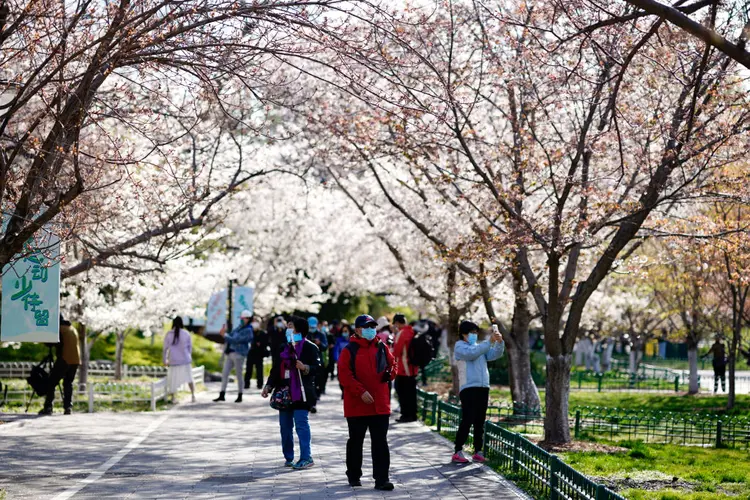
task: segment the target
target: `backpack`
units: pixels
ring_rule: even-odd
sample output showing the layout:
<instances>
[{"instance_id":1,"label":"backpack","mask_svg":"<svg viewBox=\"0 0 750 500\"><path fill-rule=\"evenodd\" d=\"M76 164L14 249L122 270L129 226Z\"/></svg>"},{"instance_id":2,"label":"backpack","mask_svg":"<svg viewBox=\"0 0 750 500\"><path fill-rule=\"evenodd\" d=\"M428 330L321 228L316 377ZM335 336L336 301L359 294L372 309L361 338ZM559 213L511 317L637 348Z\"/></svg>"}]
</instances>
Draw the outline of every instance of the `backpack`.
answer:
<instances>
[{"instance_id":1,"label":"backpack","mask_svg":"<svg viewBox=\"0 0 750 500\"><path fill-rule=\"evenodd\" d=\"M40 363L32 367L30 374L26 380L36 394L42 397L46 395L49 388L50 376L45 367L49 367L51 369L53 359L50 351L50 354Z\"/></svg>"},{"instance_id":2,"label":"backpack","mask_svg":"<svg viewBox=\"0 0 750 500\"><path fill-rule=\"evenodd\" d=\"M409 346L407 353L408 359L410 364L424 368L428 363L434 359L435 355L435 350L428 333L421 333L414 336Z\"/></svg>"},{"instance_id":3,"label":"backpack","mask_svg":"<svg viewBox=\"0 0 750 500\"><path fill-rule=\"evenodd\" d=\"M381 340L378 344L378 351L376 355L376 367L377 373L382 373L386 371L388 367L387 364L387 356L385 351L386 347ZM350 361L349 359L350 368L355 379L356 379L356 373L355 358L360 346L357 342L350 342L343 348L350 352Z\"/></svg>"}]
</instances>

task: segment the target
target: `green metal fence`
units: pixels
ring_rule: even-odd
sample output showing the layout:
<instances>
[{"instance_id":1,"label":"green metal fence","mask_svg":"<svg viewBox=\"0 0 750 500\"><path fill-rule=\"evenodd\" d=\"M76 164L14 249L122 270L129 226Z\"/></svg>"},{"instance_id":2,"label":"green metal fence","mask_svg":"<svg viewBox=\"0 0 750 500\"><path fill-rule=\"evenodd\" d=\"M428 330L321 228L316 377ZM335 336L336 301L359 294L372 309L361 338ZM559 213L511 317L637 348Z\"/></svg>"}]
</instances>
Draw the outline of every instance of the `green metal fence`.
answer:
<instances>
[{"instance_id":1,"label":"green metal fence","mask_svg":"<svg viewBox=\"0 0 750 500\"><path fill-rule=\"evenodd\" d=\"M584 437L590 435L607 438L611 440L641 440L647 443L713 446L750 446L750 418L685 412L647 411L637 411L614 408L590 407L579 407L574 410L575 414L574 431L576 437Z\"/></svg>"},{"instance_id":2,"label":"green metal fence","mask_svg":"<svg viewBox=\"0 0 750 500\"><path fill-rule=\"evenodd\" d=\"M624 498L576 471L554 455L547 452L519 434L508 430L498 423L490 421L485 421L485 431L484 452L490 464L509 474L512 479L521 481L536 494L554 500L562 499L571 500L624 500ZM438 432L451 439L455 437L461 417L461 407L444 401L438 401L437 406L436 427ZM421 390L420 400L423 405L421 409L435 401Z\"/></svg>"},{"instance_id":3,"label":"green metal fence","mask_svg":"<svg viewBox=\"0 0 750 500\"><path fill-rule=\"evenodd\" d=\"M687 380L683 380L680 374L671 370L655 370L647 374L641 372L634 374L617 370L612 371L602 374L598 374L588 371L574 369L571 373L571 389L577 390L614 391L667 391L684 392L688 390Z\"/></svg>"}]
</instances>

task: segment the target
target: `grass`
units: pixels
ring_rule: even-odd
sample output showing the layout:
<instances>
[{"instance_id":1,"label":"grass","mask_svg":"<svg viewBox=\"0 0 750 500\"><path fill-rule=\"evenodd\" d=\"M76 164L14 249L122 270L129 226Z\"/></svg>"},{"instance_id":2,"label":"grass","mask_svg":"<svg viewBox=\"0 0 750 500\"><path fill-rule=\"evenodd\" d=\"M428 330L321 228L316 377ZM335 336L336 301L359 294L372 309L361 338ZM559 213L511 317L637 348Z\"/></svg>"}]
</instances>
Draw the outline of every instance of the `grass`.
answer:
<instances>
[{"instance_id":1,"label":"grass","mask_svg":"<svg viewBox=\"0 0 750 500\"><path fill-rule=\"evenodd\" d=\"M595 480L617 488L627 498L635 500L693 500L750 498L750 465L746 450L708 448L645 444L639 441L625 441L614 444L624 447L625 451L614 453L584 452L559 454L560 458L577 470Z\"/></svg>"},{"instance_id":2,"label":"grass","mask_svg":"<svg viewBox=\"0 0 750 500\"><path fill-rule=\"evenodd\" d=\"M653 410L691 412L728 413L734 415L750 415L750 395L737 395L735 407L730 413L726 411L727 396L701 395L690 396L680 393L601 392L570 391L569 405L572 410L577 406L592 406L613 407L637 410ZM494 401L500 400L507 403L511 401L510 392L507 388L491 389L490 398ZM540 391L540 397L544 402L544 391Z\"/></svg>"}]
</instances>

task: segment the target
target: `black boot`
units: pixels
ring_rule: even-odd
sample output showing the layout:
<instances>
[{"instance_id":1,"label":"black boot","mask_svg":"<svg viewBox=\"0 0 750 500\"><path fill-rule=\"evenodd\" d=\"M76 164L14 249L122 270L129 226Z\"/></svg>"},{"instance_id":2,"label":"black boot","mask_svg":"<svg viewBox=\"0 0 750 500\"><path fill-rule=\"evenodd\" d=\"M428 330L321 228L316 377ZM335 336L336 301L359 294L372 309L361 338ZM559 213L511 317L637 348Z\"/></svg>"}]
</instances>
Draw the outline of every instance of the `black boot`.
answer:
<instances>
[{"instance_id":1,"label":"black boot","mask_svg":"<svg viewBox=\"0 0 750 500\"><path fill-rule=\"evenodd\" d=\"M241 403L242 401L242 393L239 393L235 401L235 403Z\"/></svg>"},{"instance_id":2,"label":"black boot","mask_svg":"<svg viewBox=\"0 0 750 500\"><path fill-rule=\"evenodd\" d=\"M213 400L214 402L225 401L225 392L223 391L221 391L219 397Z\"/></svg>"}]
</instances>

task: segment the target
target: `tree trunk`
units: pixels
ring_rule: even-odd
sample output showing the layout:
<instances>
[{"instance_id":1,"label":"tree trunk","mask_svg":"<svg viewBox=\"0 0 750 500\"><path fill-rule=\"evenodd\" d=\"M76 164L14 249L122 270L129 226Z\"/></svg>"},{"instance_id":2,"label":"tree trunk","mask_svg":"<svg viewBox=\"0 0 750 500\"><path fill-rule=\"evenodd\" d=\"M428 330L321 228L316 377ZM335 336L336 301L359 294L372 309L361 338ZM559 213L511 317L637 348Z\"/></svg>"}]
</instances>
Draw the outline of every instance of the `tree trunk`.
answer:
<instances>
[{"instance_id":1,"label":"tree trunk","mask_svg":"<svg viewBox=\"0 0 750 500\"><path fill-rule=\"evenodd\" d=\"M531 373L531 369L530 354L528 346L528 331L526 337L527 341L525 345L520 342L517 344L517 348L507 352L508 358L509 370L512 375L510 378L510 386L513 402L514 414L538 414L541 407L541 403L537 387L533 380Z\"/></svg>"},{"instance_id":2,"label":"tree trunk","mask_svg":"<svg viewBox=\"0 0 750 500\"><path fill-rule=\"evenodd\" d=\"M736 386L735 382L736 362L736 355L741 338L741 322L739 317L735 317L733 323L733 333L728 354L728 381L729 389L728 394L727 409L733 409L736 401Z\"/></svg>"},{"instance_id":3,"label":"tree trunk","mask_svg":"<svg viewBox=\"0 0 750 500\"><path fill-rule=\"evenodd\" d=\"M544 441L549 444L563 444L571 441L568 417L570 382L570 373L572 362L572 354L561 354L556 356L547 355L546 402L545 406L546 412L544 423L545 436Z\"/></svg>"},{"instance_id":4,"label":"tree trunk","mask_svg":"<svg viewBox=\"0 0 750 500\"><path fill-rule=\"evenodd\" d=\"M115 368L115 380L122 380L123 364L123 358L124 344L125 334L116 333L116 345Z\"/></svg>"},{"instance_id":5,"label":"tree trunk","mask_svg":"<svg viewBox=\"0 0 750 500\"><path fill-rule=\"evenodd\" d=\"M689 394L693 395L699 393L698 372L698 353L697 346L692 344L688 346L689 375Z\"/></svg>"}]
</instances>

